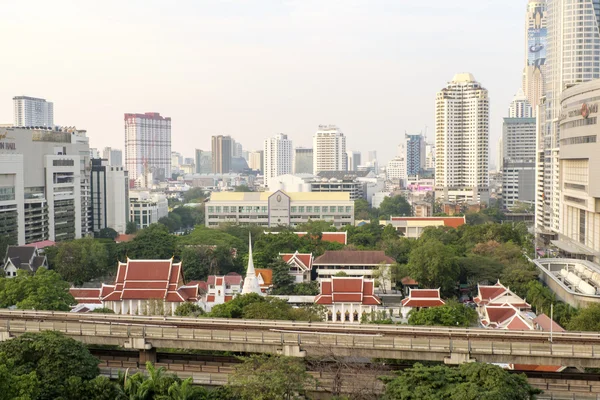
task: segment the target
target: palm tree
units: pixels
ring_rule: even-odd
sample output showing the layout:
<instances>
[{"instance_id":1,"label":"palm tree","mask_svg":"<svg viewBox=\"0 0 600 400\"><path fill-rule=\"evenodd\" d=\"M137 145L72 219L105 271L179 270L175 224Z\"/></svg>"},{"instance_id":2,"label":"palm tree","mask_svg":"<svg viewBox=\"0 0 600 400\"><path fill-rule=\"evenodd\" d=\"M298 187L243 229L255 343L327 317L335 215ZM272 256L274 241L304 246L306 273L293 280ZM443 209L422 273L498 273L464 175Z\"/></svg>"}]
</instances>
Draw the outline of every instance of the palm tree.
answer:
<instances>
[{"instance_id":1,"label":"palm tree","mask_svg":"<svg viewBox=\"0 0 600 400\"><path fill-rule=\"evenodd\" d=\"M168 392L168 398L171 400L194 400L198 398L201 391L201 389L192 387L192 378L190 377L181 382L175 382L169 387Z\"/></svg>"}]
</instances>

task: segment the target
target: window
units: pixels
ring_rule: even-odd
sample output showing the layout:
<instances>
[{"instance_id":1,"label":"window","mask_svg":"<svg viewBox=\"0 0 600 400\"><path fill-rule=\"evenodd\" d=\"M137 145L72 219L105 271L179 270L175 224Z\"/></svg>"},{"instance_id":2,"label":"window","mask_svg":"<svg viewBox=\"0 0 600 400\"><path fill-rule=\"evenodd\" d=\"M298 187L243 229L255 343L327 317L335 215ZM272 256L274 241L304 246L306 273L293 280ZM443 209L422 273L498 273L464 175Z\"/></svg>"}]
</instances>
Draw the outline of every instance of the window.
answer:
<instances>
[{"instance_id":1,"label":"window","mask_svg":"<svg viewBox=\"0 0 600 400\"><path fill-rule=\"evenodd\" d=\"M315 206L314 208L314 212L319 213L320 211L320 206Z\"/></svg>"},{"instance_id":2,"label":"window","mask_svg":"<svg viewBox=\"0 0 600 400\"><path fill-rule=\"evenodd\" d=\"M353 321L357 322L358 320L359 322L358 316L359 318L359 315L357 311L355 309L353 316Z\"/></svg>"},{"instance_id":3,"label":"window","mask_svg":"<svg viewBox=\"0 0 600 400\"><path fill-rule=\"evenodd\" d=\"M341 312L339 311L337 311L336 316L336 321L340 321L341 323Z\"/></svg>"},{"instance_id":4,"label":"window","mask_svg":"<svg viewBox=\"0 0 600 400\"><path fill-rule=\"evenodd\" d=\"M313 208L312 206L308 206L307 205L306 210L308 213L312 213Z\"/></svg>"},{"instance_id":5,"label":"window","mask_svg":"<svg viewBox=\"0 0 600 400\"><path fill-rule=\"evenodd\" d=\"M229 213L229 206L223 206L223 212L225 213Z\"/></svg>"},{"instance_id":6,"label":"window","mask_svg":"<svg viewBox=\"0 0 600 400\"><path fill-rule=\"evenodd\" d=\"M350 213L352 212L352 208L351 206L347 206L345 207L346 213Z\"/></svg>"},{"instance_id":7,"label":"window","mask_svg":"<svg viewBox=\"0 0 600 400\"><path fill-rule=\"evenodd\" d=\"M332 316L332 312L330 310L327 314L327 319L328 321L332 321L333 320Z\"/></svg>"},{"instance_id":8,"label":"window","mask_svg":"<svg viewBox=\"0 0 600 400\"><path fill-rule=\"evenodd\" d=\"M214 212L218 213L221 213L221 206L216 206L216 211Z\"/></svg>"},{"instance_id":9,"label":"window","mask_svg":"<svg viewBox=\"0 0 600 400\"><path fill-rule=\"evenodd\" d=\"M292 206L291 209L291 211L292 213L297 212L297 208L296 206Z\"/></svg>"},{"instance_id":10,"label":"window","mask_svg":"<svg viewBox=\"0 0 600 400\"><path fill-rule=\"evenodd\" d=\"M213 206L209 206L208 208L208 212L211 213L215 212L214 211L214 207Z\"/></svg>"},{"instance_id":11,"label":"window","mask_svg":"<svg viewBox=\"0 0 600 400\"><path fill-rule=\"evenodd\" d=\"M337 209L338 213L343 213L344 211L344 207L342 206L338 206Z\"/></svg>"},{"instance_id":12,"label":"window","mask_svg":"<svg viewBox=\"0 0 600 400\"><path fill-rule=\"evenodd\" d=\"M334 206L330 206L329 209L331 213L335 213L336 209L336 207Z\"/></svg>"},{"instance_id":13,"label":"window","mask_svg":"<svg viewBox=\"0 0 600 400\"><path fill-rule=\"evenodd\" d=\"M303 206L299 206L298 208L300 213L304 213L304 211L305 207Z\"/></svg>"},{"instance_id":14,"label":"window","mask_svg":"<svg viewBox=\"0 0 600 400\"><path fill-rule=\"evenodd\" d=\"M350 315L349 311L347 311L345 312L345 316L344 320L347 322L351 321L350 320Z\"/></svg>"}]
</instances>

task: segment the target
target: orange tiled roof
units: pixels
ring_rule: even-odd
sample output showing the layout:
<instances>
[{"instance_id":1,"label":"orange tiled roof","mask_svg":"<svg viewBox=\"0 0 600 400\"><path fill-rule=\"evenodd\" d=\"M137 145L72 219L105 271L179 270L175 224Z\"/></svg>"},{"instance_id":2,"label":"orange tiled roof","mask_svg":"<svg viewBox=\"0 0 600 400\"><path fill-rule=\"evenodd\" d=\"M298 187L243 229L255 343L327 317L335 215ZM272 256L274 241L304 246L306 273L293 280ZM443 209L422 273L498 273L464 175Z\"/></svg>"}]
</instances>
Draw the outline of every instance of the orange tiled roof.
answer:
<instances>
[{"instance_id":1,"label":"orange tiled roof","mask_svg":"<svg viewBox=\"0 0 600 400\"><path fill-rule=\"evenodd\" d=\"M367 280L362 277L331 277L333 278L321 280L321 293L315 299L315 303L324 305L336 303L359 303L365 305L377 305L381 304L381 300L374 294L374 284L372 280Z\"/></svg>"}]
</instances>

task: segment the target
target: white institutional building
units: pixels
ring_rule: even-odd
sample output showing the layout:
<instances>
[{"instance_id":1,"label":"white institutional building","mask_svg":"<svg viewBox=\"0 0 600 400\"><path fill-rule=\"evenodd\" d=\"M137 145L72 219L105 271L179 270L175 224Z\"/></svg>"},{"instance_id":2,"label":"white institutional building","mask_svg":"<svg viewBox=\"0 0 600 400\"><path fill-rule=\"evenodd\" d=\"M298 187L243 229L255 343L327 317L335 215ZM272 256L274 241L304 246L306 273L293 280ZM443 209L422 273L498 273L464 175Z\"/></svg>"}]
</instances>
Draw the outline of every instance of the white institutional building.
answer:
<instances>
[{"instance_id":1,"label":"white institutional building","mask_svg":"<svg viewBox=\"0 0 600 400\"><path fill-rule=\"evenodd\" d=\"M13 98L14 106L14 127L37 127L54 128L53 102L49 102L44 99L25 96L17 96Z\"/></svg>"},{"instance_id":2,"label":"white institutional building","mask_svg":"<svg viewBox=\"0 0 600 400\"><path fill-rule=\"evenodd\" d=\"M282 175L291 174L293 169L293 158L294 154L293 150L292 141L284 134L278 134L276 136L266 139L264 143L264 183L266 187L270 186L272 178Z\"/></svg>"},{"instance_id":3,"label":"white institutional building","mask_svg":"<svg viewBox=\"0 0 600 400\"><path fill-rule=\"evenodd\" d=\"M129 173L129 178L135 180L147 173L151 173L154 178L160 181L171 177L171 118L167 117L163 117L158 113L150 113L141 114L124 114L125 130L125 165L126 169ZM149 186L153 182L148 182Z\"/></svg>"},{"instance_id":4,"label":"white institutional building","mask_svg":"<svg viewBox=\"0 0 600 400\"><path fill-rule=\"evenodd\" d=\"M536 179L536 232L539 238L545 241L556 239L561 228L561 187L559 162L564 117L566 112L563 108L571 109L572 103L561 104L560 98L563 91L570 86L600 78L600 61L599 57L600 41L600 3L596 0L548 0L547 5L547 45L545 95L540 105L537 136Z\"/></svg>"},{"instance_id":5,"label":"white institutional building","mask_svg":"<svg viewBox=\"0 0 600 400\"><path fill-rule=\"evenodd\" d=\"M313 137L313 174L317 175L320 171L348 171L346 143L346 138L339 128L334 125L321 125Z\"/></svg>"},{"instance_id":6,"label":"white institutional building","mask_svg":"<svg viewBox=\"0 0 600 400\"><path fill-rule=\"evenodd\" d=\"M485 203L489 202L489 184L488 171L489 149L489 106L488 91L469 73L460 73L455 75L452 81L448 83L446 87L437 93L436 102L436 159L435 184L436 198L443 201L454 201L458 202L475 201Z\"/></svg>"}]
</instances>

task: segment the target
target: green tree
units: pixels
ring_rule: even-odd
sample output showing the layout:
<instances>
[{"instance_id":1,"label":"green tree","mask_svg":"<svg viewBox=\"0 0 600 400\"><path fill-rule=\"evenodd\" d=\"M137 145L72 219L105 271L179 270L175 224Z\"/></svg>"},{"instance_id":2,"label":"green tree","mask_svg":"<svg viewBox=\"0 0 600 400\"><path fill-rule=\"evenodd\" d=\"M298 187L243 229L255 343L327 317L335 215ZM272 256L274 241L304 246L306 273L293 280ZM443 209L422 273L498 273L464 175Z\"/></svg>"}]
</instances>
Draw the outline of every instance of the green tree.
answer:
<instances>
[{"instance_id":1,"label":"green tree","mask_svg":"<svg viewBox=\"0 0 600 400\"><path fill-rule=\"evenodd\" d=\"M513 374L495 365L479 363L466 363L456 368L445 366L437 366L427 367L417 363L412 367L401 372L394 378L384 378L386 385L384 400L456 400L476 399L497 400L529 400L534 399L536 394L542 393L539 389L533 388L528 382L525 374Z\"/></svg>"},{"instance_id":2,"label":"green tree","mask_svg":"<svg viewBox=\"0 0 600 400\"><path fill-rule=\"evenodd\" d=\"M404 196L398 195L384 198L379 207L379 219L386 220L393 216L413 216L412 208Z\"/></svg>"},{"instance_id":3,"label":"green tree","mask_svg":"<svg viewBox=\"0 0 600 400\"><path fill-rule=\"evenodd\" d=\"M126 225L126 234L134 234L137 232L138 228L138 227L135 221L128 221Z\"/></svg>"},{"instance_id":4,"label":"green tree","mask_svg":"<svg viewBox=\"0 0 600 400\"><path fill-rule=\"evenodd\" d=\"M94 313L109 314L114 314L114 312L112 309L104 307L100 307L102 308L96 308L90 312Z\"/></svg>"},{"instance_id":5,"label":"green tree","mask_svg":"<svg viewBox=\"0 0 600 400\"><path fill-rule=\"evenodd\" d=\"M378 215L378 209L372 209L370 205L367 200L363 199L358 199L354 201L355 220L368 220L377 219Z\"/></svg>"},{"instance_id":6,"label":"green tree","mask_svg":"<svg viewBox=\"0 0 600 400\"><path fill-rule=\"evenodd\" d=\"M4 308L15 306L20 309L52 310L57 311L69 311L71 305L75 305L75 300L69 292L70 285L66 282L54 271L41 268L33 275L25 271L18 271L17 277L13 278L0 278L0 307Z\"/></svg>"},{"instance_id":7,"label":"green tree","mask_svg":"<svg viewBox=\"0 0 600 400\"><path fill-rule=\"evenodd\" d=\"M446 246L438 240L433 239L425 242L414 248L411 251L407 268L410 277L416 280L422 286L428 288L441 288L442 293L446 295L453 293L458 281L460 271L457 263L455 254L450 247Z\"/></svg>"},{"instance_id":8,"label":"green tree","mask_svg":"<svg viewBox=\"0 0 600 400\"><path fill-rule=\"evenodd\" d=\"M30 376L25 379L33 379L31 374L34 373L37 378L37 386L40 394L35 399L46 400L53 400L65 396L70 387L67 383L73 378L79 378L84 381L94 379L99 373L98 360L91 355L88 349L84 345L57 332L45 331L41 333L26 333L19 337L0 343L0 366L10 366L13 375L20 377Z\"/></svg>"},{"instance_id":9,"label":"green tree","mask_svg":"<svg viewBox=\"0 0 600 400\"><path fill-rule=\"evenodd\" d=\"M411 325L448 326L456 326L465 327L474 326L478 320L478 315L476 311L462 304L455 301L448 301L445 305L437 307L425 308L417 310L415 309L410 312L408 323Z\"/></svg>"},{"instance_id":10,"label":"green tree","mask_svg":"<svg viewBox=\"0 0 600 400\"><path fill-rule=\"evenodd\" d=\"M323 232L334 232L338 230L329 222L322 220L310 220L306 222L298 225L297 224L296 231L299 232L306 232L310 235L314 237L320 237Z\"/></svg>"},{"instance_id":11,"label":"green tree","mask_svg":"<svg viewBox=\"0 0 600 400\"><path fill-rule=\"evenodd\" d=\"M584 308L580 309L578 313L573 317L567 325L568 330L579 331L600 331L600 304L591 304Z\"/></svg>"},{"instance_id":12,"label":"green tree","mask_svg":"<svg viewBox=\"0 0 600 400\"><path fill-rule=\"evenodd\" d=\"M168 214L170 215L160 218L158 221L158 223L163 225L167 228L170 233L173 233L177 231L181 228L181 219L178 215L171 213Z\"/></svg>"},{"instance_id":13,"label":"green tree","mask_svg":"<svg viewBox=\"0 0 600 400\"><path fill-rule=\"evenodd\" d=\"M205 313L203 309L199 306L193 303L186 302L179 305L174 312L175 316L190 317L197 317Z\"/></svg>"},{"instance_id":14,"label":"green tree","mask_svg":"<svg viewBox=\"0 0 600 400\"><path fill-rule=\"evenodd\" d=\"M0 360L0 400L9 400L20 399L24 400L35 399L39 396L39 380L35 371L31 371L30 373L19 375L14 373L14 363L10 360Z\"/></svg>"},{"instance_id":15,"label":"green tree","mask_svg":"<svg viewBox=\"0 0 600 400\"><path fill-rule=\"evenodd\" d=\"M235 192L250 192L254 191L247 186L247 185L238 185L240 186L236 186L234 189Z\"/></svg>"},{"instance_id":16,"label":"green tree","mask_svg":"<svg viewBox=\"0 0 600 400\"><path fill-rule=\"evenodd\" d=\"M57 246L58 250L56 256L52 262L53 267L65 280L74 284L79 285L92 279L102 276L108 272L110 268L109 257L108 251L102 242L91 238L84 238L60 243Z\"/></svg>"},{"instance_id":17,"label":"green tree","mask_svg":"<svg viewBox=\"0 0 600 400\"><path fill-rule=\"evenodd\" d=\"M235 368L235 372L230 376L229 385L235 394L242 400L266 400L279 399L286 400L306 398L306 390L315 385L314 378L308 373L302 360L290 357L259 355L254 355L242 358L243 362Z\"/></svg>"},{"instance_id":18,"label":"green tree","mask_svg":"<svg viewBox=\"0 0 600 400\"><path fill-rule=\"evenodd\" d=\"M293 291L294 281L294 277L290 273L290 266L284 261L279 257L268 266L272 271L272 279L273 283L274 293L281 294L291 294Z\"/></svg>"},{"instance_id":19,"label":"green tree","mask_svg":"<svg viewBox=\"0 0 600 400\"><path fill-rule=\"evenodd\" d=\"M95 233L95 237L115 240L118 236L118 232L111 228L102 228L96 235Z\"/></svg>"},{"instance_id":20,"label":"green tree","mask_svg":"<svg viewBox=\"0 0 600 400\"><path fill-rule=\"evenodd\" d=\"M158 224L153 224L140 231L132 241L124 243L120 243L121 247L121 259L124 260L126 256L132 259L169 259L178 255L177 237L169 234L168 230L164 225Z\"/></svg>"},{"instance_id":21,"label":"green tree","mask_svg":"<svg viewBox=\"0 0 600 400\"><path fill-rule=\"evenodd\" d=\"M203 202L205 198L204 191L202 188L193 188L184 193L183 197L184 203L201 203Z\"/></svg>"}]
</instances>

